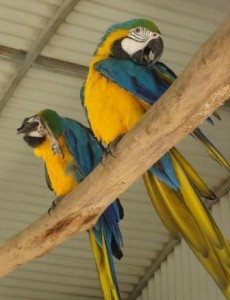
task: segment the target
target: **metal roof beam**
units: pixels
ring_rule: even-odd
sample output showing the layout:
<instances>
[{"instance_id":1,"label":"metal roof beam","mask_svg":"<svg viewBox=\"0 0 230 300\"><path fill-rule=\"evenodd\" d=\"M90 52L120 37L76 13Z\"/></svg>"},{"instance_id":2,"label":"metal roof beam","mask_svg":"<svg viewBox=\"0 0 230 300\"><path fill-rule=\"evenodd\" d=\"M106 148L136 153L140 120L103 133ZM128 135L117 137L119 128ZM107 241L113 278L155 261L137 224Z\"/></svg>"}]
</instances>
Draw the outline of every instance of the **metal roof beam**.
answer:
<instances>
[{"instance_id":1,"label":"metal roof beam","mask_svg":"<svg viewBox=\"0 0 230 300\"><path fill-rule=\"evenodd\" d=\"M36 59L34 60L33 67L45 70L52 72L61 74L69 76L76 77L86 78L86 76L88 72L88 67L74 63L68 62L66 61L53 58L46 57L41 55L38 55ZM0 60L17 62L17 63L22 61L25 57L27 52L25 51L19 50L12 48L0 45Z\"/></svg>"},{"instance_id":2,"label":"metal roof beam","mask_svg":"<svg viewBox=\"0 0 230 300\"><path fill-rule=\"evenodd\" d=\"M0 112L16 88L19 83L40 53L41 51L56 31L57 29L79 1L80 0L65 0L60 6L57 10L55 14L50 19L45 27L41 32L37 38L32 46L27 53L23 62L19 66L17 70L14 74L11 79L6 86L0 98Z\"/></svg>"}]
</instances>

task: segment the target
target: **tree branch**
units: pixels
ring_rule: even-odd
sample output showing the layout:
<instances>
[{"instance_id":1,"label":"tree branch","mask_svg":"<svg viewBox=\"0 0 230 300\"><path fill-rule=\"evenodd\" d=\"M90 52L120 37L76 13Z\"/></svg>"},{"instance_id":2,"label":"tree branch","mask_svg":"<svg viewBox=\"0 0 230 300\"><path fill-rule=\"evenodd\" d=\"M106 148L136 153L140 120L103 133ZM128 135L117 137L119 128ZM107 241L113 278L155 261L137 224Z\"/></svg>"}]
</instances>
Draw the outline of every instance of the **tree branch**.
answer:
<instances>
[{"instance_id":1,"label":"tree branch","mask_svg":"<svg viewBox=\"0 0 230 300\"><path fill-rule=\"evenodd\" d=\"M75 234L86 230L92 227L101 213L115 198L119 196L141 175L169 149L176 144L197 126L230 96L230 18L228 18L199 50L180 77L155 105L151 107L134 129L129 132L119 143L114 151L115 158L110 155L78 187L61 201L51 216L46 213L25 229L6 241L0 248L0 276L2 277L23 264L45 254L63 241Z\"/></svg>"}]
</instances>

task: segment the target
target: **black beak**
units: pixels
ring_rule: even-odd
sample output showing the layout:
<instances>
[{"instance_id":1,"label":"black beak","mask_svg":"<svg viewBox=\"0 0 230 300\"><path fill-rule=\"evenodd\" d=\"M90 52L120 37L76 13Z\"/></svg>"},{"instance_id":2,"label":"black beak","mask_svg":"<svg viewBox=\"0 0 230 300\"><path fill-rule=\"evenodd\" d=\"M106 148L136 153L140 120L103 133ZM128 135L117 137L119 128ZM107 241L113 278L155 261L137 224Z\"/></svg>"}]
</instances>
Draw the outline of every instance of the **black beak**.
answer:
<instances>
[{"instance_id":1,"label":"black beak","mask_svg":"<svg viewBox=\"0 0 230 300\"><path fill-rule=\"evenodd\" d=\"M157 39L154 38L142 49L133 54L132 59L134 59L137 63L141 64L145 64L149 65L157 62L160 58L163 52L164 48L163 40L160 35Z\"/></svg>"},{"instance_id":2,"label":"black beak","mask_svg":"<svg viewBox=\"0 0 230 300\"><path fill-rule=\"evenodd\" d=\"M30 121L30 122L28 121L32 118L26 118L23 122L20 128L17 129L17 134L27 134L35 130L39 124L39 122L35 121Z\"/></svg>"}]
</instances>

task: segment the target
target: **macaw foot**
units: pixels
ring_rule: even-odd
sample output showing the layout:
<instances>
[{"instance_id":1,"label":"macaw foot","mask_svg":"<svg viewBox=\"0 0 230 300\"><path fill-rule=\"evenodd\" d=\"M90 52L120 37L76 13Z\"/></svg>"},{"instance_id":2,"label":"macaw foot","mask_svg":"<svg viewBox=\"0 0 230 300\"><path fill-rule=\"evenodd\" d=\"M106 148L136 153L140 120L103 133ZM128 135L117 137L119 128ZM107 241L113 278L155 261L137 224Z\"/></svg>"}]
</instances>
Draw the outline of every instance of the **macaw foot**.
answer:
<instances>
[{"instance_id":1,"label":"macaw foot","mask_svg":"<svg viewBox=\"0 0 230 300\"><path fill-rule=\"evenodd\" d=\"M112 150L113 150L118 143L122 138L125 135L123 134L124 135L119 135L115 140L108 145L106 146L108 147L104 147L104 150L101 162L101 163L104 167L104 163L103 162L105 159L109 154L113 157L115 158L116 156L114 155Z\"/></svg>"},{"instance_id":2,"label":"macaw foot","mask_svg":"<svg viewBox=\"0 0 230 300\"><path fill-rule=\"evenodd\" d=\"M64 198L65 195L59 195L61 196L57 196L54 201L53 200L51 206L48 210L48 214L51 215L51 214L55 209L57 205L60 201L60 200Z\"/></svg>"},{"instance_id":3,"label":"macaw foot","mask_svg":"<svg viewBox=\"0 0 230 300\"><path fill-rule=\"evenodd\" d=\"M105 153L106 155L110 154L112 157L116 157L113 153L113 151L112 151L123 137L125 135L123 134L121 135L120 135L105 148Z\"/></svg>"}]
</instances>

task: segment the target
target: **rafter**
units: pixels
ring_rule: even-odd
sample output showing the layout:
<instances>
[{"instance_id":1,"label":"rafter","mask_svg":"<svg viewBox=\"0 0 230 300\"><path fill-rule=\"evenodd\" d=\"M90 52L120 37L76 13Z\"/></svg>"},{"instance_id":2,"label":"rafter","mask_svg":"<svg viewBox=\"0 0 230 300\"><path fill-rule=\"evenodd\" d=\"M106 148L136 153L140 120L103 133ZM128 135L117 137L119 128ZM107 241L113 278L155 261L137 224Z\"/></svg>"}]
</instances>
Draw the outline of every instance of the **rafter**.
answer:
<instances>
[{"instance_id":1,"label":"rafter","mask_svg":"<svg viewBox=\"0 0 230 300\"><path fill-rule=\"evenodd\" d=\"M34 61L33 66L34 68L38 68L52 72L53 72L69 76L76 77L86 78L86 76L88 72L88 67L74 63L69 62L53 58L46 57L41 55L38 55L36 59ZM0 60L7 61L11 61L15 62L20 63L24 60L27 52L22 50L19 50L12 48L0 45Z\"/></svg>"},{"instance_id":2,"label":"rafter","mask_svg":"<svg viewBox=\"0 0 230 300\"><path fill-rule=\"evenodd\" d=\"M16 88L19 83L40 53L41 51L56 31L57 29L65 19L79 1L80 0L65 0L60 6L56 12L51 18L45 27L41 32L27 53L23 61L18 68L9 81L0 97L0 112Z\"/></svg>"}]
</instances>

